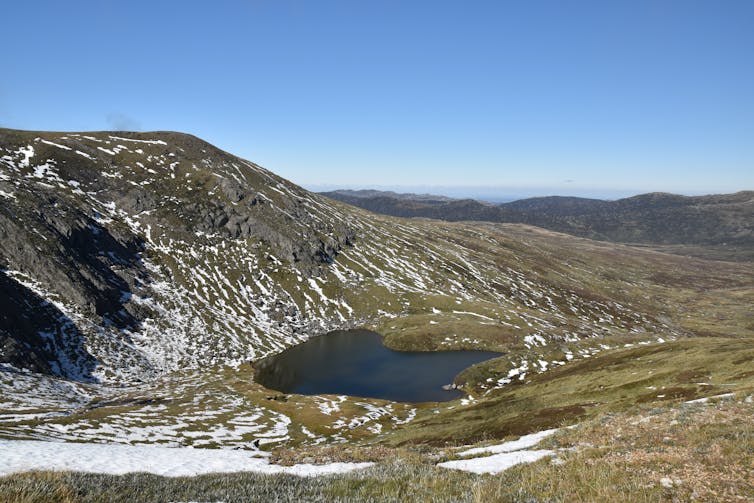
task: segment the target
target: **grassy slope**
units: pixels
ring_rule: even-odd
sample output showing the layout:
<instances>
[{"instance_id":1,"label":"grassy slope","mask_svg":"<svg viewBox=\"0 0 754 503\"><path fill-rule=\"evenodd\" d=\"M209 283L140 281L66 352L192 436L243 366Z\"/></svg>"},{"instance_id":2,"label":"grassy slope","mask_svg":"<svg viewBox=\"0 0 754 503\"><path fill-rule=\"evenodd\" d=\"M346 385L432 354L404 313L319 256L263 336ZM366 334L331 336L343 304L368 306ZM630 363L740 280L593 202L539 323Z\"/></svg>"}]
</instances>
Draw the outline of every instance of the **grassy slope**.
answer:
<instances>
[{"instance_id":1,"label":"grassy slope","mask_svg":"<svg viewBox=\"0 0 754 503\"><path fill-rule=\"evenodd\" d=\"M663 344L655 344L611 351L533 376L524 383L506 387L476 403L443 410L412 423L391 437L391 442L400 444L410 442L466 443L527 433L578 421L604 413L625 410L636 404L673 402L734 391L754 393L754 348L748 339L711 338L707 339L684 339Z\"/></svg>"},{"instance_id":2,"label":"grassy slope","mask_svg":"<svg viewBox=\"0 0 754 503\"><path fill-rule=\"evenodd\" d=\"M11 501L98 501L128 499L139 493L139 501L186 500L263 501L273 495L283 501L309 500L333 501L344 500L400 501L409 490L417 501L641 501L689 500L693 496L704 501L736 501L754 496L751 471L754 449L753 406L749 397L754 396L754 348L748 339L716 338L691 338L668 343L613 350L533 377L527 382L506 388L467 407L455 402L439 409L424 407L418 420L381 438L353 438L350 444L275 451L275 461L284 463L368 460L379 462L374 468L356 474L316 479L259 476L250 474L208 476L189 479L167 479L144 475L118 477L76 474L48 474L16 476L0 479L0 499ZM571 449L557 454L564 464L554 465L547 460L516 467L498 476L479 476L435 468L434 463L454 458L453 444L496 440L549 427L578 423L575 430L565 430L543 444L547 447ZM737 398L704 404L683 404L687 399L733 392ZM306 405L307 397L293 397L287 402L275 403L290 410ZM662 487L661 479L673 480L673 487Z\"/></svg>"},{"instance_id":3,"label":"grassy slope","mask_svg":"<svg viewBox=\"0 0 754 503\"><path fill-rule=\"evenodd\" d=\"M491 236L496 241L479 240L476 252L481 258L495 261L501 269L511 264L523 264L528 279L568 294L572 292L583 298L599 302L619 299L639 312L669 320L669 326L693 335L754 336L754 272L749 264L730 263L679 257L631 247L598 242L516 224L450 224L435 222L417 224L453 232L458 240L465 234L476 232ZM421 349L422 343L412 344L410 339L430 339L458 331L470 333L493 331L499 338L516 331L501 325L494 328L480 324L479 318L458 316L431 317L426 314L425 305L450 301L442 311L468 310L494 317L498 306L477 302L454 305L455 299L430 299L419 297L412 303L407 315L398 320L385 320L375 327L385 335L387 344L400 349ZM443 321L433 326L428 325L429 320ZM625 332L618 329L614 332L625 336ZM499 344L494 349L509 349ZM518 311L526 313L526 307Z\"/></svg>"},{"instance_id":4,"label":"grassy slope","mask_svg":"<svg viewBox=\"0 0 754 503\"><path fill-rule=\"evenodd\" d=\"M557 465L548 458L532 464L516 466L498 476L474 475L433 467L436 461L453 455L448 451L431 454L417 450L396 452L388 459L367 470L346 475L308 479L286 476L264 476L249 474L214 475L173 479L141 474L118 476L60 473L36 473L0 478L0 499L12 503L45 502L156 501L215 501L238 502L261 501L403 501L462 502L521 501L657 502L666 501L745 501L754 497L754 480L751 469L754 458L754 430L745 426L754 413L752 403L727 400L710 404L675 406L643 406L618 414L604 414L571 430L567 430L546 441L549 447L560 449Z\"/></svg>"}]
</instances>

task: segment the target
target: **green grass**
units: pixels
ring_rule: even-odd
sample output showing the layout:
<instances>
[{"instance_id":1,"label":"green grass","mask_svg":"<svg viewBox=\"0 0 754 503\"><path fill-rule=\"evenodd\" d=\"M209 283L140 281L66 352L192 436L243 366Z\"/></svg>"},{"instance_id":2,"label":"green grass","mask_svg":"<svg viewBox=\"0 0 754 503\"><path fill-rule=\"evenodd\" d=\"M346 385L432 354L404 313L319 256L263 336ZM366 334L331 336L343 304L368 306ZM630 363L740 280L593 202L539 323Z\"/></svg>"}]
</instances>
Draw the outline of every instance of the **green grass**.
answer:
<instances>
[{"instance_id":1,"label":"green grass","mask_svg":"<svg viewBox=\"0 0 754 503\"><path fill-rule=\"evenodd\" d=\"M467 406L456 404L438 408L439 413L427 415L391 435L388 440L391 444L423 443L442 444L477 442L533 432L567 423L572 424L608 411L626 410L638 403L657 403L674 402L729 392L754 390L754 373L750 372L754 361L754 348L748 339L692 338L670 342L609 351L527 378L524 383L511 384Z\"/></svg>"}]
</instances>

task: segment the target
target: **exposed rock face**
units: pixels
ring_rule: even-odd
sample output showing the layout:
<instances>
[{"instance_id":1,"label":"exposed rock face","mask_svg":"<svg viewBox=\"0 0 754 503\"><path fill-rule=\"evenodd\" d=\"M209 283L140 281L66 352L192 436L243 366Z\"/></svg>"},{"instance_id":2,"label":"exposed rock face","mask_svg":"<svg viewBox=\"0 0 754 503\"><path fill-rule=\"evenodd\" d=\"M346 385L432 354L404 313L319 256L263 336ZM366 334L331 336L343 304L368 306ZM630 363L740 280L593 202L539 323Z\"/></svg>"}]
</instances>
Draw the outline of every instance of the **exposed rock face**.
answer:
<instances>
[{"instance_id":1,"label":"exposed rock face","mask_svg":"<svg viewBox=\"0 0 754 503\"><path fill-rule=\"evenodd\" d=\"M36 207L6 202L0 207L0 253L7 267L26 272L42 284L53 285L60 295L81 307L87 314L107 317L113 323L120 327L134 326L135 320L124 308L123 299L129 295L131 290L147 279L139 254L144 248L143 241L128 232L116 235L74 206L49 191L42 190L30 196Z\"/></svg>"},{"instance_id":2,"label":"exposed rock face","mask_svg":"<svg viewBox=\"0 0 754 503\"><path fill-rule=\"evenodd\" d=\"M4 274L0 274L0 353L3 357L3 361L17 368L22 368L41 373L57 375L71 379L82 380L92 380L91 372L95 365L94 358L85 349L82 335L73 322L51 303L40 297L28 288Z\"/></svg>"}]
</instances>

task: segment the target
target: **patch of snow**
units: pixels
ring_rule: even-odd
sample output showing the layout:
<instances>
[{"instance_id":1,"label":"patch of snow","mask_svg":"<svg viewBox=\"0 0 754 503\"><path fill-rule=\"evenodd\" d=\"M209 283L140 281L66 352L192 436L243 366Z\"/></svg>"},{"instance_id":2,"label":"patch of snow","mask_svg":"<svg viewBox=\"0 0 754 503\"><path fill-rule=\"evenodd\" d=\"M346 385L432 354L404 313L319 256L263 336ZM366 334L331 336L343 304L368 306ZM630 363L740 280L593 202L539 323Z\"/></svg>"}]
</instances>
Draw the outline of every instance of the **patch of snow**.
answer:
<instances>
[{"instance_id":1,"label":"patch of snow","mask_svg":"<svg viewBox=\"0 0 754 503\"><path fill-rule=\"evenodd\" d=\"M35 153L33 146L29 145L30 146L20 148L17 153L22 155L23 159L19 163L19 167L29 167L31 157L33 157Z\"/></svg>"},{"instance_id":2,"label":"patch of snow","mask_svg":"<svg viewBox=\"0 0 754 503\"><path fill-rule=\"evenodd\" d=\"M705 403L712 399L716 399L729 398L734 396L734 393L726 393L724 394L723 394L696 399L684 402L684 403L688 404L701 403Z\"/></svg>"},{"instance_id":3,"label":"patch of snow","mask_svg":"<svg viewBox=\"0 0 754 503\"><path fill-rule=\"evenodd\" d=\"M473 316L481 318L487 320L491 321L495 321L495 320L487 316L472 312L467 311L463 311L453 310L453 314L457 314Z\"/></svg>"},{"instance_id":4,"label":"patch of snow","mask_svg":"<svg viewBox=\"0 0 754 503\"><path fill-rule=\"evenodd\" d=\"M337 397L337 401L335 400L329 400L323 397L318 397L321 401L317 404L319 409L321 413L326 415L330 415L334 412L340 412L339 404L343 403L347 398L344 394Z\"/></svg>"},{"instance_id":5,"label":"patch of snow","mask_svg":"<svg viewBox=\"0 0 754 503\"><path fill-rule=\"evenodd\" d=\"M545 438L550 436L559 430L557 429L550 429L539 432L522 436L517 440L511 441L496 445L485 447L475 448L460 452L458 455L463 457L486 453L491 453L493 454L505 452L510 452L528 448L536 445Z\"/></svg>"},{"instance_id":6,"label":"patch of snow","mask_svg":"<svg viewBox=\"0 0 754 503\"><path fill-rule=\"evenodd\" d=\"M417 410L416 408L412 408L404 419L400 420L396 418L394 421L395 424L406 424L413 420L416 416Z\"/></svg>"},{"instance_id":7,"label":"patch of snow","mask_svg":"<svg viewBox=\"0 0 754 503\"><path fill-rule=\"evenodd\" d=\"M72 150L70 147L42 139L40 141L43 143L60 148L66 150Z\"/></svg>"},{"instance_id":8,"label":"patch of snow","mask_svg":"<svg viewBox=\"0 0 754 503\"><path fill-rule=\"evenodd\" d=\"M115 136L110 135L109 138L117 140L132 142L139 143L154 144L163 145L167 145L167 143L161 140L142 140L126 138Z\"/></svg>"},{"instance_id":9,"label":"patch of snow","mask_svg":"<svg viewBox=\"0 0 754 503\"><path fill-rule=\"evenodd\" d=\"M320 465L304 464L285 466L271 464L264 457L266 453L254 451L215 449L173 448L146 446L133 446L106 444L69 443L17 440L0 440L0 475L37 470L59 470L113 474L118 475L128 473L143 472L172 477L197 475L211 473L252 472L268 474L281 473L300 476L315 476L342 473L369 467L374 463L333 463Z\"/></svg>"},{"instance_id":10,"label":"patch of snow","mask_svg":"<svg viewBox=\"0 0 754 503\"><path fill-rule=\"evenodd\" d=\"M496 474L504 471L518 464L533 462L545 457L553 455L555 451L549 450L525 450L523 451L507 452L485 457L451 461L440 463L437 466L445 468L465 471L480 474Z\"/></svg>"},{"instance_id":11,"label":"patch of snow","mask_svg":"<svg viewBox=\"0 0 754 503\"><path fill-rule=\"evenodd\" d=\"M547 341L538 333L533 334L525 336L524 341L526 347L529 348L533 346L547 346Z\"/></svg>"}]
</instances>

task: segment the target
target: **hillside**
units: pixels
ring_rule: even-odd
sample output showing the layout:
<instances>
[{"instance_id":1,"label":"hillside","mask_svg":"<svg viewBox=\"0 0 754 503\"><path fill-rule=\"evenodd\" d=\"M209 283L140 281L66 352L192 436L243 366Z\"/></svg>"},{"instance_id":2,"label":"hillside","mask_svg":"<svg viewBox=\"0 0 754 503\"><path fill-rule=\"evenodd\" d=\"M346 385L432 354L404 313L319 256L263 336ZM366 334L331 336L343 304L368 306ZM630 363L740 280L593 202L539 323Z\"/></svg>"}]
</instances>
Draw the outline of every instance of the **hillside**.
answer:
<instances>
[{"instance_id":1,"label":"hillside","mask_svg":"<svg viewBox=\"0 0 754 503\"><path fill-rule=\"evenodd\" d=\"M749 342L753 336L754 272L748 264L707 261L570 236L522 224L401 219L375 214L307 191L253 163L220 150L190 135L168 132L137 133L113 132L77 133L30 132L0 129L0 439L14 439L275 450L277 458L335 457L379 462L392 455L414 460L413 445L431 460L453 457L442 449L458 444L483 442L597 418L607 414L730 392L743 396L754 389ZM405 403L356 397L284 395L255 383L251 363L316 335L352 326L377 330L390 348L406 350L486 349L503 355L466 370L454 380L469 396L446 403Z\"/></svg>"},{"instance_id":2,"label":"hillside","mask_svg":"<svg viewBox=\"0 0 754 503\"><path fill-rule=\"evenodd\" d=\"M754 260L754 192L748 191L732 194L689 197L662 193L650 193L614 201L558 196L531 198L495 205L470 199L443 201L439 195L435 201L424 195L421 199L405 195L398 197L388 192L339 190L322 194L335 199L379 213L403 217L421 217L452 221L481 221L523 223L587 238L616 242L659 246L668 252L731 260Z\"/></svg>"}]
</instances>

